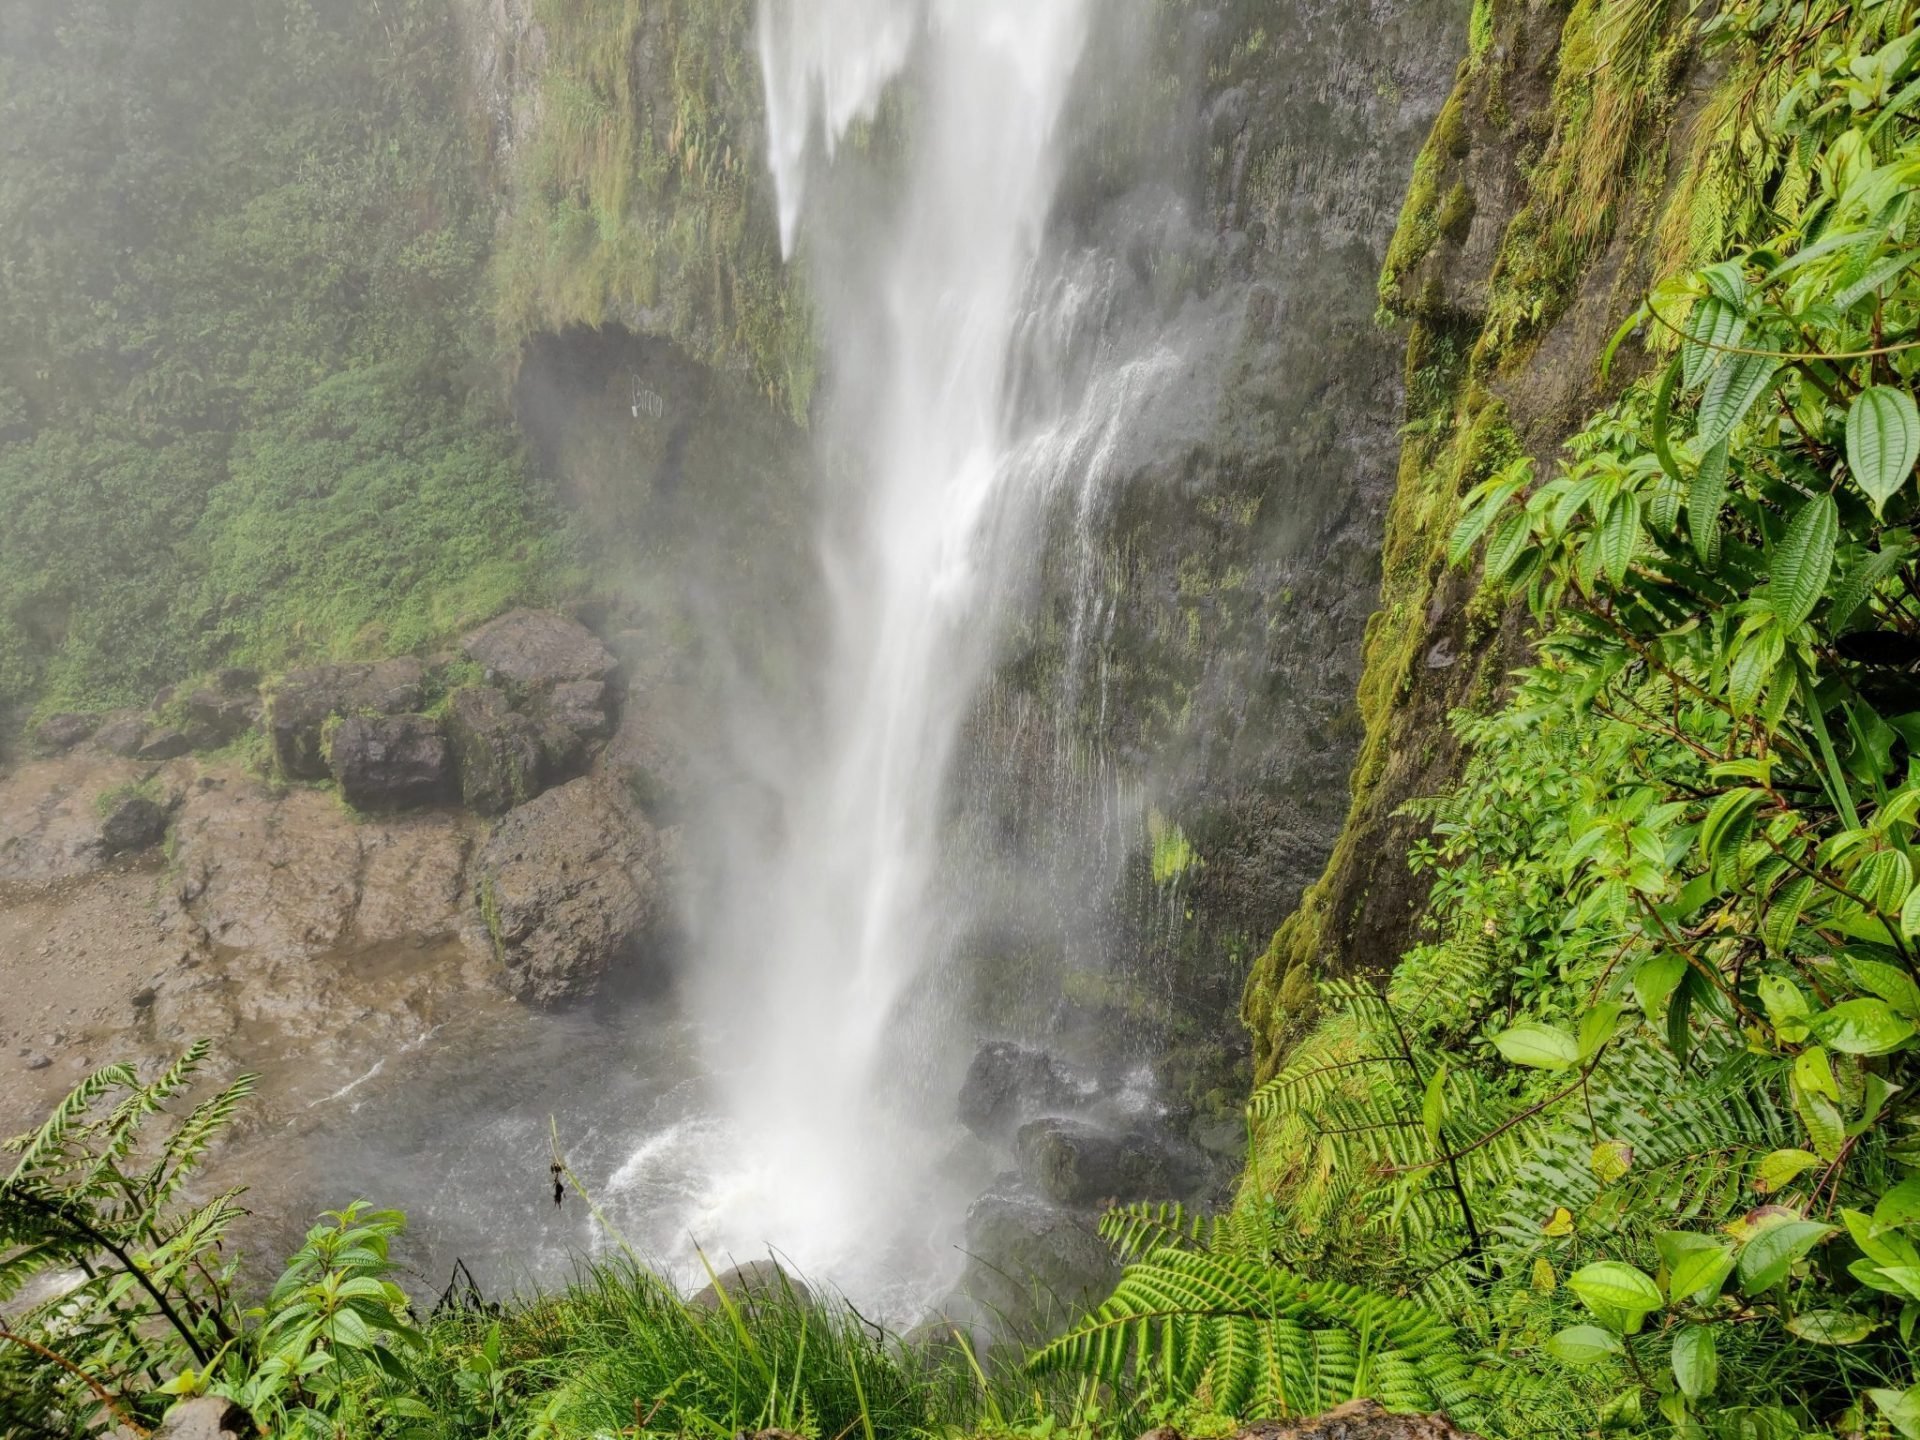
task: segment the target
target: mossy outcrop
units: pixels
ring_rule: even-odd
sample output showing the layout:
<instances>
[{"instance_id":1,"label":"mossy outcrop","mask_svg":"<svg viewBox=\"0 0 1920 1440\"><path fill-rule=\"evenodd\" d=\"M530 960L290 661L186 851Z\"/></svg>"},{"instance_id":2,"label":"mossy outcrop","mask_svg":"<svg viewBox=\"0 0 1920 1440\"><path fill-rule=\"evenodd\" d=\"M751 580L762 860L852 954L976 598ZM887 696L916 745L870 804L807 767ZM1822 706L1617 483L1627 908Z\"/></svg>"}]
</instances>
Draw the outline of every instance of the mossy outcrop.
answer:
<instances>
[{"instance_id":1,"label":"mossy outcrop","mask_svg":"<svg viewBox=\"0 0 1920 1440\"><path fill-rule=\"evenodd\" d=\"M672 341L700 363L745 377L775 409L804 421L815 384L816 345L810 306L781 257L770 185L759 158L764 125L751 0L673 0L647 5L567 0L462 0L470 70L501 201L492 263L495 316L502 345L513 356L534 336L577 326L619 326Z\"/></svg>"},{"instance_id":2,"label":"mossy outcrop","mask_svg":"<svg viewBox=\"0 0 1920 1440\"><path fill-rule=\"evenodd\" d=\"M1242 1005L1262 1077L1272 1071L1310 1005L1317 976L1391 968L1414 937L1426 889L1406 863L1420 823L1400 812L1408 800L1438 792L1457 774L1461 758L1448 722L1455 709L1484 707L1527 650L1523 618L1480 595L1476 576L1445 564L1461 497L1475 484L1522 455L1544 464L1604 401L1644 368L1644 353L1630 341L1607 368L1601 363L1615 330L1674 256L1713 129L1700 121L1720 100L1728 77L1698 63L1695 20L1677 10L1632 29L1596 0L1477 0L1456 84L1419 157L1379 286L1383 317L1407 324L1405 433L1398 482L1386 518L1380 606L1368 624L1358 711L1366 734L1352 775L1350 809L1330 862L1255 965Z\"/></svg>"}]
</instances>

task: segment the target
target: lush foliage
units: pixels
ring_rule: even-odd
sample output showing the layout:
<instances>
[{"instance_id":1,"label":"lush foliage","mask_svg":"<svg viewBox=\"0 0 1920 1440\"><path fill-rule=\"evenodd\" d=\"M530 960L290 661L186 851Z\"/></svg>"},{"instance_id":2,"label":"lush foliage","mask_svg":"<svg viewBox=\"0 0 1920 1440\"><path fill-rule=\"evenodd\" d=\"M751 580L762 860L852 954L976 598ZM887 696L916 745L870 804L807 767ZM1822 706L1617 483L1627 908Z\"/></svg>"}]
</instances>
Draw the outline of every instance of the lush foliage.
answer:
<instances>
[{"instance_id":1,"label":"lush foliage","mask_svg":"<svg viewBox=\"0 0 1920 1440\"><path fill-rule=\"evenodd\" d=\"M302 0L202 0L158 7L122 0L34 1L0 11L0 446L0 694L84 706L147 698L158 684L226 659L272 663L290 649L334 653L414 641L542 584L550 523L524 482L505 419L463 399L485 327L481 306L487 220L460 111L451 8L434 0L324 5Z\"/></svg>"},{"instance_id":2,"label":"lush foliage","mask_svg":"<svg viewBox=\"0 0 1920 1440\"><path fill-rule=\"evenodd\" d=\"M69 1440L131 1425L144 1433L182 1396L217 1395L236 1401L273 1437L467 1439L471 1437L728 1436L775 1427L810 1440L898 1440L963 1432L1032 1440L1096 1440L1125 1428L1129 1392L1032 1384L1001 1360L975 1357L968 1341L936 1332L911 1344L872 1325L848 1306L785 1282L690 1304L628 1255L590 1267L561 1292L505 1306L453 1285L423 1318L399 1283L403 1216L354 1204L322 1218L271 1285L245 1274L223 1242L243 1212L237 1190L194 1201L205 1182L197 1168L252 1088L249 1076L213 1086L201 1074L208 1052L202 1044L147 1083L122 1064L89 1075L37 1130L7 1143L17 1160L0 1191L0 1434L11 1440Z\"/></svg>"},{"instance_id":3,"label":"lush foliage","mask_svg":"<svg viewBox=\"0 0 1920 1440\"><path fill-rule=\"evenodd\" d=\"M1911 1104L1920 1034L1920 896L1912 857L1920 808L1920 654L1916 376L1920 68L1912 4L1725 6L1708 41L1788 61L1763 113L1743 112L1765 137L1708 265L1660 284L1627 326L1656 358L1655 372L1586 428L1544 480L1524 456L1504 464L1469 493L1450 547L1456 565L1484 554L1485 605L1524 600L1536 625L1536 659L1493 716L1458 721L1473 757L1459 786L1423 809L1434 830L1414 861L1431 873L1432 942L1408 954L1388 981L1323 984L1321 1020L1252 1101L1261 1137L1238 1222L1190 1240L1183 1293L1129 1282L1110 1308L1167 1330L1136 1357L1173 1390L1234 1383L1259 1332L1216 1323L1247 1308L1238 1286L1264 1273L1359 1284L1443 1322L1474 1365L1468 1406L1489 1431L1516 1436L1618 1429L1697 1436L1920 1432L1911 1344L1920 1309L1920 1151ZM1093 1368L1112 1364L1092 1325L1076 1344ZM1279 1413L1294 1400L1254 1391L1252 1405Z\"/></svg>"}]
</instances>

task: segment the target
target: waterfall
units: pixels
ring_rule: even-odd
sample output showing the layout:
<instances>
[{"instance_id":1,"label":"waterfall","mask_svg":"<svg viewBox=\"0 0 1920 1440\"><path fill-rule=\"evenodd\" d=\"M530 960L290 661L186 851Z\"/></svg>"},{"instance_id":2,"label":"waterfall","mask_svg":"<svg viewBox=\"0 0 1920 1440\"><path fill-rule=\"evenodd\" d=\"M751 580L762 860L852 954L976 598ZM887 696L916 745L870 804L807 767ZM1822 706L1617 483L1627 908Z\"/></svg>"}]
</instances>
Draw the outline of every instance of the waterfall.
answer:
<instances>
[{"instance_id":1,"label":"waterfall","mask_svg":"<svg viewBox=\"0 0 1920 1440\"><path fill-rule=\"evenodd\" d=\"M690 1225L702 1244L742 1260L776 1247L799 1268L903 1315L930 1299L931 1272L957 1256L951 1225L967 1196L936 1197L941 1145L952 1144L953 1093L931 1077L941 1019L911 1018L915 991L943 951L942 823L957 744L991 666L996 614L1039 529L1038 503L1062 451L1030 413L1014 424L1016 355L1049 288L1036 277L1059 174L1059 129L1086 38L1093 0L761 0L758 31L783 244L807 263L826 341L830 394L818 428L832 484L819 541L831 627L813 687L819 714L790 761L762 776L777 801L759 833L762 861L735 864L708 939L704 1003L716 1041L729 1159L693 1161L710 1171ZM905 167L851 214L815 193L865 143L892 87L902 90Z\"/></svg>"}]
</instances>

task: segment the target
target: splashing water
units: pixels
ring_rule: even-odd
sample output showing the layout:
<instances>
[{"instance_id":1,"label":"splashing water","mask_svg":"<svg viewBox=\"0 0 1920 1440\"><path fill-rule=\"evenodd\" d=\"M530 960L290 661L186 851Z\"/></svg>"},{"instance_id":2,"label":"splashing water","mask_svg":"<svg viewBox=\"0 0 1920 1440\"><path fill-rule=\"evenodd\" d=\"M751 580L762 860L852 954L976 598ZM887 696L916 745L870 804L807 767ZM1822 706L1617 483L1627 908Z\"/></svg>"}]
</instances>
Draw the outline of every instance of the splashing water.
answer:
<instances>
[{"instance_id":1,"label":"splashing water","mask_svg":"<svg viewBox=\"0 0 1920 1440\"><path fill-rule=\"evenodd\" d=\"M964 725L993 661L994 612L1035 545L1045 491L1059 484L1062 459L1097 445L1106 414L1086 423L1095 436L1061 436L1072 415L1012 417L1016 349L1031 350L1048 289L1035 276L1059 175L1059 128L1088 34L1090 0L762 0L758 30L783 243L790 255L806 236L834 385L821 429L835 486L821 543L833 628L817 690L823 713L800 762L764 777L778 800L758 864L735 862L710 931L704 1009L720 1040L717 1068L727 1124L700 1132L703 1197L687 1218L699 1241L741 1259L776 1248L807 1274L828 1279L899 1319L926 1305L954 1261L955 1196L935 1199L944 1138L928 1114L952 1127L952 1076L936 1074L940 1020L914 1016L914 996L947 939L941 852L947 785ZM907 171L884 200L841 214L815 194L867 140L856 132L897 84L909 94ZM649 1142L622 1169L615 1186L657 1194L664 1166L691 1161L677 1138Z\"/></svg>"}]
</instances>

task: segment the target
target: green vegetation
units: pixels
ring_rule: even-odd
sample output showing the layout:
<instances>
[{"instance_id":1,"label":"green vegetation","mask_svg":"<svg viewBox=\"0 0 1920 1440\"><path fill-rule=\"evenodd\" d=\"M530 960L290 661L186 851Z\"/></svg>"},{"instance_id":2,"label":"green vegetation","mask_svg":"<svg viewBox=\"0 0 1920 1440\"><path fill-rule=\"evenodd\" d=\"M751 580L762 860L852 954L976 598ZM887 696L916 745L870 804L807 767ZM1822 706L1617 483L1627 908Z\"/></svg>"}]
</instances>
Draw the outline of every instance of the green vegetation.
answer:
<instances>
[{"instance_id":1,"label":"green vegetation","mask_svg":"<svg viewBox=\"0 0 1920 1440\"><path fill-rule=\"evenodd\" d=\"M501 338L514 347L533 332L647 316L646 329L672 336L703 362L749 374L769 401L804 423L814 387L815 348L811 312L781 263L775 217L748 175L761 124L751 6L744 0L672 0L649 7L634 0L539 0L533 7L549 53L537 92L541 121L511 167L514 201L496 267Z\"/></svg>"},{"instance_id":2,"label":"green vegetation","mask_svg":"<svg viewBox=\"0 0 1920 1440\"><path fill-rule=\"evenodd\" d=\"M1006 1357L978 1359L958 1336L903 1343L837 1302L812 1298L796 1285L720 1294L712 1307L687 1303L629 1256L586 1268L563 1292L505 1305L451 1296L423 1319L397 1282L404 1217L356 1204L321 1218L276 1278L246 1303L237 1261L220 1243L242 1214L239 1191L206 1194L198 1166L251 1092L250 1076L211 1090L197 1077L208 1053L203 1043L146 1084L127 1065L110 1066L84 1079L37 1131L7 1143L17 1162L0 1185L0 1368L0 1433L22 1440L101 1436L120 1424L151 1428L181 1396L218 1395L240 1402L270 1436L335 1439L484 1437L716 1436L776 1427L812 1440L858 1435L875 1440L967 1433L1033 1440L1094 1440L1119 1418L1183 1418L1189 1411L1138 1411L1128 1386L1099 1396L1088 1384L1036 1383Z\"/></svg>"},{"instance_id":3,"label":"green vegetation","mask_svg":"<svg viewBox=\"0 0 1920 1440\"><path fill-rule=\"evenodd\" d=\"M52 708L144 701L159 685L212 665L409 649L554 584L562 555L544 499L527 486L507 419L471 395L476 360L491 352L483 285L488 219L458 101L459 47L443 0L219 0L156 8L127 0L10 6L0 28L0 332L0 514L0 694Z\"/></svg>"},{"instance_id":4,"label":"green vegetation","mask_svg":"<svg viewBox=\"0 0 1920 1440\"><path fill-rule=\"evenodd\" d=\"M1628 324L1660 359L1654 372L1585 426L1547 477L1509 441L1437 484L1416 464L1399 504L1431 496L1453 566L1484 554L1479 610L1524 601L1535 655L1500 702L1454 718L1467 761L1456 784L1414 810L1431 828L1412 860L1428 881L1428 934L1387 977L1310 981L1315 938L1262 978L1269 1077L1253 1097L1256 1148L1236 1216L1212 1227L1141 1213L1142 1284L1121 1291L1074 1345L1110 1370L1100 1328L1129 1331L1187 1394L1226 1378L1257 1397L1250 1353L1299 1358L1304 1341L1247 1296L1269 1272L1356 1285L1443 1322L1473 1371L1456 1409L1496 1436L1615 1433L1705 1437L1920 1433L1912 1342L1920 1296L1920 1155L1910 1097L1920 1076L1920 900L1912 858L1920 796L1920 651L1916 375L1920 370L1920 54L1912 3L1726 6L1700 36L1721 65L1698 125L1734 123L1742 192L1709 203L1681 185L1674 206L1720 205L1723 234L1688 226L1684 272L1662 282ZM1624 4L1574 11L1560 59L1631 21L1658 29L1654 8ZM1401 1348L1393 1382L1438 1394L1452 1356ZM1618 210L1575 166L1556 191ZM1570 132L1595 125L1603 90L1587 90L1594 111L1555 103ZM1754 56L1783 69L1753 105ZM1341 1354L1385 1330L1342 1322ZM1704 149L1684 175L1730 173ZM1298 945L1311 914L1274 946Z\"/></svg>"}]
</instances>

